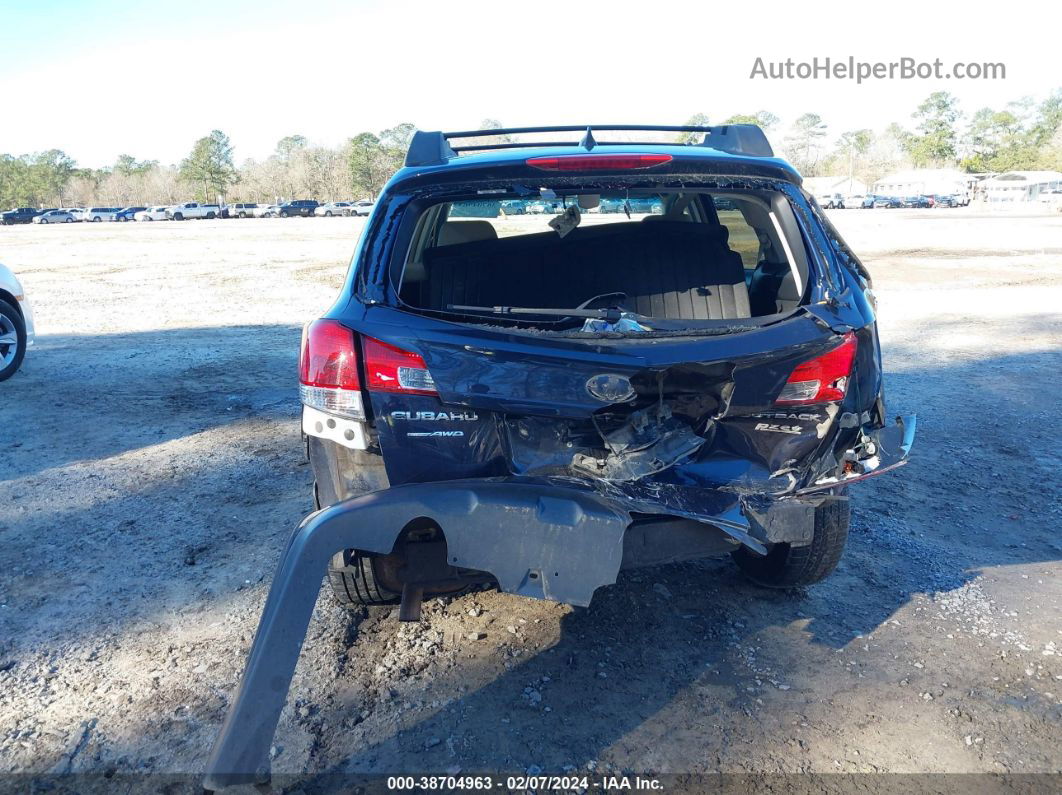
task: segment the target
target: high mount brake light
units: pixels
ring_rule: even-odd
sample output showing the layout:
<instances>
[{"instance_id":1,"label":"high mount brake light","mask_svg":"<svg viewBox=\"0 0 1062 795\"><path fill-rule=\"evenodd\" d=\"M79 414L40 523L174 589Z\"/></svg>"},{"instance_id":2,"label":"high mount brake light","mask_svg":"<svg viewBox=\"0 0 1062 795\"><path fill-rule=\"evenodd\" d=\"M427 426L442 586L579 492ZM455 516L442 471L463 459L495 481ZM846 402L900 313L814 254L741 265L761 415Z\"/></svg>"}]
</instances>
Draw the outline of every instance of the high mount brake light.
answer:
<instances>
[{"instance_id":1,"label":"high mount brake light","mask_svg":"<svg viewBox=\"0 0 1062 795\"><path fill-rule=\"evenodd\" d=\"M622 154L620 155L568 155L528 158L525 165L542 170L551 171L580 171L645 169L665 164L674 159L669 154Z\"/></svg>"},{"instance_id":2,"label":"high mount brake light","mask_svg":"<svg viewBox=\"0 0 1062 795\"><path fill-rule=\"evenodd\" d=\"M363 337L363 343L367 388L373 391L434 396L438 394L433 380L422 357L415 353L410 352L369 337Z\"/></svg>"},{"instance_id":3,"label":"high mount brake light","mask_svg":"<svg viewBox=\"0 0 1062 795\"><path fill-rule=\"evenodd\" d=\"M358 419L364 419L356 346L353 331L334 320L320 319L309 323L303 331L299 368L300 398L303 404L322 411Z\"/></svg>"},{"instance_id":4,"label":"high mount brake light","mask_svg":"<svg viewBox=\"0 0 1062 795\"><path fill-rule=\"evenodd\" d=\"M841 344L826 353L797 365L793 371L775 402L779 405L815 404L840 401L845 396L858 344L854 332L849 332L844 335Z\"/></svg>"}]
</instances>

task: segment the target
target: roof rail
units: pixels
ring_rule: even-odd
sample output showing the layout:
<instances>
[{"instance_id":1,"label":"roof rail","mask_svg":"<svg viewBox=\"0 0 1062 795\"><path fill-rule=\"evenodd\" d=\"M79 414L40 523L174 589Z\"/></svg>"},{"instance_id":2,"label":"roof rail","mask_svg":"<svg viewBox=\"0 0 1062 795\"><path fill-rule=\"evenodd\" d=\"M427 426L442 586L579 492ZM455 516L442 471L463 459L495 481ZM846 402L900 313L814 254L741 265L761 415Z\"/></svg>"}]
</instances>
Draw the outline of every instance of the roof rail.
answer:
<instances>
[{"instance_id":1,"label":"roof rail","mask_svg":"<svg viewBox=\"0 0 1062 795\"><path fill-rule=\"evenodd\" d=\"M597 146L658 145L663 142L602 141L595 139L595 133L614 131L704 132L704 141L697 145L728 153L772 158L774 153L762 129L753 124L732 124L716 126L686 125L574 125L504 128L450 132L428 131L415 131L408 150L405 163L406 167L419 167L444 164L462 152L506 149L581 146L589 150ZM452 146L450 141L454 139L491 137L548 132L583 132L583 137L578 141L508 142Z\"/></svg>"}]
</instances>

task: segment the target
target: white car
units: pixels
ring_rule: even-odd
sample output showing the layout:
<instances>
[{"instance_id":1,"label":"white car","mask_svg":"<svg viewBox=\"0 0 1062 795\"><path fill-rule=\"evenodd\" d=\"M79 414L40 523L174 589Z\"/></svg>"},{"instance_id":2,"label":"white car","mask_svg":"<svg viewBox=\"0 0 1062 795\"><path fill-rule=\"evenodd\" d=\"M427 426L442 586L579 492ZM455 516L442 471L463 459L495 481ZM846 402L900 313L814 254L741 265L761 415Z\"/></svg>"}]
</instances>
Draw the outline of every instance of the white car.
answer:
<instances>
[{"instance_id":1,"label":"white car","mask_svg":"<svg viewBox=\"0 0 1062 795\"><path fill-rule=\"evenodd\" d=\"M214 204L202 204L195 202L188 202L176 205L167 208L167 218L172 220L179 221L190 219L212 219L221 217L221 209L220 205Z\"/></svg>"},{"instance_id":2,"label":"white car","mask_svg":"<svg viewBox=\"0 0 1062 795\"><path fill-rule=\"evenodd\" d=\"M360 200L352 204L350 210L350 214L356 216L368 216L372 211L374 204L374 202L366 200Z\"/></svg>"},{"instance_id":3,"label":"white car","mask_svg":"<svg viewBox=\"0 0 1062 795\"><path fill-rule=\"evenodd\" d=\"M92 207L84 211L82 215L82 220L90 222L114 221L117 214L123 208L107 207Z\"/></svg>"},{"instance_id":4,"label":"white car","mask_svg":"<svg viewBox=\"0 0 1062 795\"><path fill-rule=\"evenodd\" d=\"M256 203L235 203L224 208L224 216L230 218L240 218L253 217L255 212L259 205Z\"/></svg>"},{"instance_id":5,"label":"white car","mask_svg":"<svg viewBox=\"0 0 1062 795\"><path fill-rule=\"evenodd\" d=\"M352 212L352 202L331 202L318 206L314 211L315 216L333 217L334 216L349 216Z\"/></svg>"},{"instance_id":6,"label":"white car","mask_svg":"<svg viewBox=\"0 0 1062 795\"><path fill-rule=\"evenodd\" d=\"M140 222L151 221L166 220L168 207L166 206L149 207L145 210L137 212L133 215L134 221Z\"/></svg>"},{"instance_id":7,"label":"white car","mask_svg":"<svg viewBox=\"0 0 1062 795\"><path fill-rule=\"evenodd\" d=\"M273 204L271 205L260 205L255 209L253 211L253 216L257 218L279 217L279 205Z\"/></svg>"},{"instance_id":8,"label":"white car","mask_svg":"<svg viewBox=\"0 0 1062 795\"><path fill-rule=\"evenodd\" d=\"M75 221L73 214L69 211L56 209L58 210L50 210L35 217L30 222L36 224L65 223L71 223Z\"/></svg>"},{"instance_id":9,"label":"white car","mask_svg":"<svg viewBox=\"0 0 1062 795\"><path fill-rule=\"evenodd\" d=\"M0 263L0 381L6 380L18 370L28 347L33 345L35 333L32 309L24 293L22 285L9 269Z\"/></svg>"}]
</instances>

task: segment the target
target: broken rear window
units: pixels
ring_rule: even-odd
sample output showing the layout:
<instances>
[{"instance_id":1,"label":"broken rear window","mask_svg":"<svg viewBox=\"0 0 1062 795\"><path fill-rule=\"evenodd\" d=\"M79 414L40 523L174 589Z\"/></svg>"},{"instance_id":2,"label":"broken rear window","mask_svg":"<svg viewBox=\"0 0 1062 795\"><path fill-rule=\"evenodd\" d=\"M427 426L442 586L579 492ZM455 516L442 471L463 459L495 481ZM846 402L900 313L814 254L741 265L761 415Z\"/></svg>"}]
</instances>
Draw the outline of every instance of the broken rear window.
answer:
<instances>
[{"instance_id":1,"label":"broken rear window","mask_svg":"<svg viewBox=\"0 0 1062 795\"><path fill-rule=\"evenodd\" d=\"M804 245L787 198L775 191L717 192L682 190L647 192L561 194L545 188L533 196L482 196L432 205L421 211L399 279L399 299L411 308L462 315L465 322L513 322L526 325L592 331L634 332L680 328L683 321L731 321L787 313L799 306L807 284L808 265Z\"/></svg>"}]
</instances>

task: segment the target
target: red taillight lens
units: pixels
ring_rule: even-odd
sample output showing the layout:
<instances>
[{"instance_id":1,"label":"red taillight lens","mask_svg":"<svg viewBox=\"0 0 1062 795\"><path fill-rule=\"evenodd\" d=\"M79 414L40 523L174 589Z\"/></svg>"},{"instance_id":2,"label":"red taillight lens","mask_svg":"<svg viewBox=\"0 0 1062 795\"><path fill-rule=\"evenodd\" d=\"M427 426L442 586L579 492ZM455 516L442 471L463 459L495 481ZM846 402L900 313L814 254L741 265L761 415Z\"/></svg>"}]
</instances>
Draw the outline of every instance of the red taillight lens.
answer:
<instances>
[{"instance_id":1,"label":"red taillight lens","mask_svg":"<svg viewBox=\"0 0 1062 795\"><path fill-rule=\"evenodd\" d=\"M358 370L358 360L354 332L334 320L319 319L304 327L299 367L300 399L303 404L317 410L360 420L364 418Z\"/></svg>"},{"instance_id":2,"label":"red taillight lens","mask_svg":"<svg viewBox=\"0 0 1062 795\"><path fill-rule=\"evenodd\" d=\"M356 390L360 388L354 332L333 320L321 319L312 322L304 328L300 361L300 383L309 386Z\"/></svg>"},{"instance_id":3,"label":"red taillight lens","mask_svg":"<svg viewBox=\"0 0 1062 795\"><path fill-rule=\"evenodd\" d=\"M791 374L775 403L782 405L813 404L839 401L844 398L857 348L857 339L854 332L847 332L840 345L828 352L798 365Z\"/></svg>"},{"instance_id":4,"label":"red taillight lens","mask_svg":"<svg viewBox=\"0 0 1062 795\"><path fill-rule=\"evenodd\" d=\"M374 391L426 395L437 395L435 385L423 359L417 354L396 347L369 337L363 337L363 344L367 383L367 388Z\"/></svg>"},{"instance_id":5,"label":"red taillight lens","mask_svg":"<svg viewBox=\"0 0 1062 795\"><path fill-rule=\"evenodd\" d=\"M672 156L665 154L626 154L624 155L571 155L531 158L526 160L527 165L541 170L552 171L580 171L646 169L672 161Z\"/></svg>"}]
</instances>

